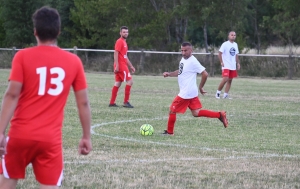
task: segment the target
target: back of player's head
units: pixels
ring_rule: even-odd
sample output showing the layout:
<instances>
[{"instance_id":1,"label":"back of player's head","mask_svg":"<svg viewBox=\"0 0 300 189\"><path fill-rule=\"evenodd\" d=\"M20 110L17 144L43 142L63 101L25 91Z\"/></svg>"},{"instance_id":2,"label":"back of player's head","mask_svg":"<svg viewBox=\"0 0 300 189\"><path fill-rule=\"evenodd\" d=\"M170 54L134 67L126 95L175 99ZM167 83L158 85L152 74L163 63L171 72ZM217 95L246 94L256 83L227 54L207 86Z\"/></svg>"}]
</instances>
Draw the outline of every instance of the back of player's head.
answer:
<instances>
[{"instance_id":1,"label":"back of player's head","mask_svg":"<svg viewBox=\"0 0 300 189\"><path fill-rule=\"evenodd\" d=\"M45 6L41 8L35 11L36 12L32 15L32 19L35 30L38 37L41 41L55 40L58 36L60 32L61 23L60 18L60 16L57 10L47 6Z\"/></svg>"},{"instance_id":2,"label":"back of player's head","mask_svg":"<svg viewBox=\"0 0 300 189\"><path fill-rule=\"evenodd\" d=\"M120 29L121 32L123 29L128 30L128 27L126 26L121 26Z\"/></svg>"},{"instance_id":3,"label":"back of player's head","mask_svg":"<svg viewBox=\"0 0 300 189\"><path fill-rule=\"evenodd\" d=\"M180 45L183 47L187 47L186 46L192 47L192 44L189 42L184 42Z\"/></svg>"}]
</instances>

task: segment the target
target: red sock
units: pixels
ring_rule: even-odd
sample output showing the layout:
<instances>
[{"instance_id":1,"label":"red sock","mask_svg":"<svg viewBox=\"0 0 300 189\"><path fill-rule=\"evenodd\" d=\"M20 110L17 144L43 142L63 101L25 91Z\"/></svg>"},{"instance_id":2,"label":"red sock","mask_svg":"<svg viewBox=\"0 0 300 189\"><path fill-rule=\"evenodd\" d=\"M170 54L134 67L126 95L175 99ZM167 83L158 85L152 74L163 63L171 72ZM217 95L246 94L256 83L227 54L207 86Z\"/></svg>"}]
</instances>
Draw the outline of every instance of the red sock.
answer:
<instances>
[{"instance_id":1,"label":"red sock","mask_svg":"<svg viewBox=\"0 0 300 189\"><path fill-rule=\"evenodd\" d=\"M174 128L176 120L176 113L170 113L169 116L168 122L167 131L169 134L173 134L174 132Z\"/></svg>"},{"instance_id":2,"label":"red sock","mask_svg":"<svg viewBox=\"0 0 300 189\"><path fill-rule=\"evenodd\" d=\"M111 101L110 99L110 104L114 104L116 99L119 87L113 86L112 90Z\"/></svg>"},{"instance_id":3,"label":"red sock","mask_svg":"<svg viewBox=\"0 0 300 189\"><path fill-rule=\"evenodd\" d=\"M126 85L125 88L125 94L124 99L124 103L126 103L130 100L129 99L131 87L130 85Z\"/></svg>"},{"instance_id":4,"label":"red sock","mask_svg":"<svg viewBox=\"0 0 300 189\"><path fill-rule=\"evenodd\" d=\"M198 114L198 117L203 117L216 118L220 118L220 112L217 112L209 110L200 110Z\"/></svg>"}]
</instances>

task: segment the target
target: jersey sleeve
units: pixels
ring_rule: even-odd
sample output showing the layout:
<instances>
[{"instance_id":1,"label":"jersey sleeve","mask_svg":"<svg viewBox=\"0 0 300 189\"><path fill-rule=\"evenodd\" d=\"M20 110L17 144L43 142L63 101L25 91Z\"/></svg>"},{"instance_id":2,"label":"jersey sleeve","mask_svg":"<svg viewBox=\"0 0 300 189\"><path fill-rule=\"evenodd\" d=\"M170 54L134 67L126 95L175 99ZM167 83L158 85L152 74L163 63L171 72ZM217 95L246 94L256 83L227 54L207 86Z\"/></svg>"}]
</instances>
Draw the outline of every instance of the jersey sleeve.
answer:
<instances>
[{"instance_id":1,"label":"jersey sleeve","mask_svg":"<svg viewBox=\"0 0 300 189\"><path fill-rule=\"evenodd\" d=\"M219 50L219 52L220 52L224 53L225 49L225 41L221 46Z\"/></svg>"},{"instance_id":2,"label":"jersey sleeve","mask_svg":"<svg viewBox=\"0 0 300 189\"><path fill-rule=\"evenodd\" d=\"M196 72L200 74L201 73L205 70L205 67L202 66L200 62L196 59L194 66L194 70L196 70Z\"/></svg>"},{"instance_id":3,"label":"jersey sleeve","mask_svg":"<svg viewBox=\"0 0 300 189\"><path fill-rule=\"evenodd\" d=\"M77 56L77 73L74 81L72 85L73 88L75 92L81 90L88 88L87 87L87 83L84 71L83 65L80 59Z\"/></svg>"},{"instance_id":4,"label":"jersey sleeve","mask_svg":"<svg viewBox=\"0 0 300 189\"><path fill-rule=\"evenodd\" d=\"M17 81L23 83L24 77L22 62L23 58L23 53L24 52L20 51L16 53L13 59L12 63L12 67L10 75L8 80L11 81Z\"/></svg>"},{"instance_id":5,"label":"jersey sleeve","mask_svg":"<svg viewBox=\"0 0 300 189\"><path fill-rule=\"evenodd\" d=\"M123 49L122 48L123 45L121 40L117 40L115 46L115 50L119 52Z\"/></svg>"}]
</instances>

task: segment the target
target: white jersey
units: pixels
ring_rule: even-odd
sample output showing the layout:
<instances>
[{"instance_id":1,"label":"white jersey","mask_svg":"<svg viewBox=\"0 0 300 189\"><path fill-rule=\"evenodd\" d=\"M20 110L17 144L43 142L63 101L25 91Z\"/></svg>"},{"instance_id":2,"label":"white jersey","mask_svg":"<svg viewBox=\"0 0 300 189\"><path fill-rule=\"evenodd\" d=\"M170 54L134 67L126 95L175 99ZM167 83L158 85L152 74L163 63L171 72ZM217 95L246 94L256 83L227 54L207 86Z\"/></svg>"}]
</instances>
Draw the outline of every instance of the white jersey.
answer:
<instances>
[{"instance_id":1,"label":"white jersey","mask_svg":"<svg viewBox=\"0 0 300 189\"><path fill-rule=\"evenodd\" d=\"M182 58L179 65L178 80L180 91L178 95L180 97L184 99L190 99L198 96L198 88L196 78L197 80L197 75L198 73L202 73L205 69L196 58L193 55L187 59Z\"/></svg>"},{"instance_id":2,"label":"white jersey","mask_svg":"<svg viewBox=\"0 0 300 189\"><path fill-rule=\"evenodd\" d=\"M230 41L225 41L221 46L219 50L219 52L222 52L222 58L224 65L225 66L221 68L223 69L236 70L236 55L239 54L238 46L237 43L233 42L232 44Z\"/></svg>"}]
</instances>

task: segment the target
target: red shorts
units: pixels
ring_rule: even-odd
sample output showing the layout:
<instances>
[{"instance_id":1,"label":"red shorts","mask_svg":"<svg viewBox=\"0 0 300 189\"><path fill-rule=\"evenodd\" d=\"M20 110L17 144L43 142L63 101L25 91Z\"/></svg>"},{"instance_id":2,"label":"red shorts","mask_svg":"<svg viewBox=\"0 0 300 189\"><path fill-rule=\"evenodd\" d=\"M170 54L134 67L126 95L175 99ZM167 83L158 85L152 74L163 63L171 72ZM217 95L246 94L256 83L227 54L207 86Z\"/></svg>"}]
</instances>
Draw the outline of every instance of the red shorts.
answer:
<instances>
[{"instance_id":1,"label":"red shorts","mask_svg":"<svg viewBox=\"0 0 300 189\"><path fill-rule=\"evenodd\" d=\"M223 69L222 72L222 77L234 78L238 76L237 71L235 70Z\"/></svg>"},{"instance_id":2,"label":"red shorts","mask_svg":"<svg viewBox=\"0 0 300 189\"><path fill-rule=\"evenodd\" d=\"M0 174L3 174L5 178L18 179L25 179L25 174L26 168L31 162L33 169L34 173L37 181L41 184L48 185L53 185L60 186L61 184L63 173L63 167L62 144L57 144L49 143L30 140L7 137L6 153L3 157L0 166Z\"/></svg>"},{"instance_id":3,"label":"red shorts","mask_svg":"<svg viewBox=\"0 0 300 189\"><path fill-rule=\"evenodd\" d=\"M115 81L118 82L124 82L128 81L132 79L132 77L128 69L126 70L117 72L116 74L115 72Z\"/></svg>"},{"instance_id":4,"label":"red shorts","mask_svg":"<svg viewBox=\"0 0 300 189\"><path fill-rule=\"evenodd\" d=\"M190 110L194 110L202 108L202 105L198 97L195 97L191 99L184 99L178 96L176 96L173 101L170 107L170 111L176 113L185 113L186 109L189 108Z\"/></svg>"}]
</instances>

